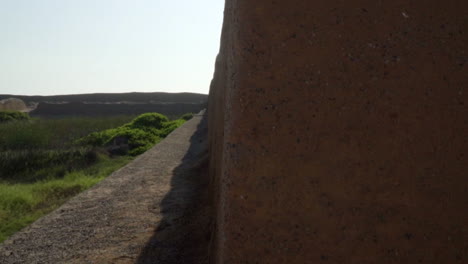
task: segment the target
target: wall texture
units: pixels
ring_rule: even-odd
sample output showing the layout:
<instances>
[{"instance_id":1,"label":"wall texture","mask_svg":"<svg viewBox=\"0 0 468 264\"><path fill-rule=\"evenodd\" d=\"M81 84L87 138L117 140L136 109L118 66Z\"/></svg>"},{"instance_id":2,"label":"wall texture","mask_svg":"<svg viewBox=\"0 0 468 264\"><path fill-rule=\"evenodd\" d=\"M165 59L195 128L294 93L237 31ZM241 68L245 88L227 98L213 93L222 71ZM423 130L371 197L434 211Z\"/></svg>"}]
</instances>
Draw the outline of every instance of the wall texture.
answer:
<instances>
[{"instance_id":1,"label":"wall texture","mask_svg":"<svg viewBox=\"0 0 468 264\"><path fill-rule=\"evenodd\" d=\"M216 191L217 221L213 261L217 263L468 263L468 162L467 157L468 141L468 1L406 0L381 1L371 0L292 0L288 1L264 0L226 0L225 19L217 64L209 99L209 121L212 183Z\"/></svg>"}]
</instances>

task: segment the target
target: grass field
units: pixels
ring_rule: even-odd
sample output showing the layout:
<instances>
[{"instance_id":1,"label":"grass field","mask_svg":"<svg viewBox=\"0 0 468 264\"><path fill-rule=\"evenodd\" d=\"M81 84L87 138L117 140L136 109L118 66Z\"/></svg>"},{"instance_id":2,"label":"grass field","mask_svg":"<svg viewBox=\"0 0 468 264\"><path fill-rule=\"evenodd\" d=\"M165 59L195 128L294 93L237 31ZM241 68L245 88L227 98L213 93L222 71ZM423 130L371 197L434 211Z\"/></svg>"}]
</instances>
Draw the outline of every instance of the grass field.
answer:
<instances>
[{"instance_id":1,"label":"grass field","mask_svg":"<svg viewBox=\"0 0 468 264\"><path fill-rule=\"evenodd\" d=\"M62 149L73 144L73 141L90 133L117 127L129 122L137 116L114 116L116 117L96 118L85 118L43 119L35 119L30 122L9 122L0 124L0 150L11 149L29 149L34 148L57 149Z\"/></svg>"},{"instance_id":2,"label":"grass field","mask_svg":"<svg viewBox=\"0 0 468 264\"><path fill-rule=\"evenodd\" d=\"M45 214L53 210L75 195L92 186L132 160L134 156L145 151L183 123L184 119L169 121L166 117L153 114L138 117L132 116L125 116L102 118L37 119L0 123L0 242ZM129 151L111 155L108 149L115 137L127 137Z\"/></svg>"},{"instance_id":3,"label":"grass field","mask_svg":"<svg viewBox=\"0 0 468 264\"><path fill-rule=\"evenodd\" d=\"M103 157L99 162L82 170L78 170L66 173L63 177L54 177L36 182L22 183L16 183L8 182L0 183L0 242L19 230L58 207L70 198L92 186L100 181L113 172L131 161L133 157L123 156L111 159Z\"/></svg>"}]
</instances>

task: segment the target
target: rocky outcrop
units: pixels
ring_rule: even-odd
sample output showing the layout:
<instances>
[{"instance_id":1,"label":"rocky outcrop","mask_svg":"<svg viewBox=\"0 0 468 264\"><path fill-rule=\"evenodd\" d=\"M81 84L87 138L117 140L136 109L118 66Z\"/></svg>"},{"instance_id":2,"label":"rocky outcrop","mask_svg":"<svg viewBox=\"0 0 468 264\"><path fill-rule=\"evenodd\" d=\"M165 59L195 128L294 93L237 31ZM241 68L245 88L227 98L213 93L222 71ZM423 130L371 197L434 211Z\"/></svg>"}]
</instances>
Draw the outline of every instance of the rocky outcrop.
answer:
<instances>
[{"instance_id":1,"label":"rocky outcrop","mask_svg":"<svg viewBox=\"0 0 468 264\"><path fill-rule=\"evenodd\" d=\"M22 111L27 109L27 107L25 103L21 100L16 98L7 98L9 99L0 100L0 110L7 110Z\"/></svg>"},{"instance_id":2,"label":"rocky outcrop","mask_svg":"<svg viewBox=\"0 0 468 264\"><path fill-rule=\"evenodd\" d=\"M314 1L304 0L282 1L253 1L227 0L220 52L210 93L208 114L211 158L210 169L217 210L216 238L213 244L214 262L219 263L466 263L468 259L468 224L467 138L468 124L467 119L468 2L463 0L371 1Z\"/></svg>"}]
</instances>

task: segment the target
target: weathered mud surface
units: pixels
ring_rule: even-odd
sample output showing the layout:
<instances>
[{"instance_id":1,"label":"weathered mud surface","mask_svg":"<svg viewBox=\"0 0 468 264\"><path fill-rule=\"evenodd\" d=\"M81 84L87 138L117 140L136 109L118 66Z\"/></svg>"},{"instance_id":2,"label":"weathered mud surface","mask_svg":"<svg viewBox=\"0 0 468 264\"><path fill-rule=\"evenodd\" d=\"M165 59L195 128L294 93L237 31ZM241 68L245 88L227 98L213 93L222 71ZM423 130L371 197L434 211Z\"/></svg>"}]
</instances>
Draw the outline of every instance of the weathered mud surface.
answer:
<instances>
[{"instance_id":1,"label":"weathered mud surface","mask_svg":"<svg viewBox=\"0 0 468 264\"><path fill-rule=\"evenodd\" d=\"M336 264L455 263L468 263L468 136L468 1L408 0L381 1L367 0L350 1L336 0L316 1L226 0L221 47L209 96L210 173L215 191L217 232L214 250L216 263L262 263L275 264L332 263Z\"/></svg>"},{"instance_id":2,"label":"weathered mud surface","mask_svg":"<svg viewBox=\"0 0 468 264\"><path fill-rule=\"evenodd\" d=\"M91 189L77 196L52 213L42 218L27 228L13 236L0 245L0 263L188 263L204 263L207 257L206 246L209 234L208 222L209 208L199 200L205 198L204 189L205 135L206 128L201 116L197 116L175 131L159 144Z\"/></svg>"}]
</instances>

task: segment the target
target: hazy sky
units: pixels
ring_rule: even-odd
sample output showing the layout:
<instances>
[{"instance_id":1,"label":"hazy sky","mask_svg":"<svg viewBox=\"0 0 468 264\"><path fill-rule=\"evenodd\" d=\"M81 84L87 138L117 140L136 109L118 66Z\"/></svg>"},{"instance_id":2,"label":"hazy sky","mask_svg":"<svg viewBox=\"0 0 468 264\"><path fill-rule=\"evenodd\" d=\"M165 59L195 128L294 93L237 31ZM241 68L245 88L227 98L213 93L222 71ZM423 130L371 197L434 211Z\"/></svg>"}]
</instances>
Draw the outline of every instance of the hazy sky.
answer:
<instances>
[{"instance_id":1,"label":"hazy sky","mask_svg":"<svg viewBox=\"0 0 468 264\"><path fill-rule=\"evenodd\" d=\"M215 59L219 46L224 4L224 0L18 0L0 0L0 94L42 95L105 92L150 92L155 91L208 93L209 85L213 74Z\"/></svg>"}]
</instances>

